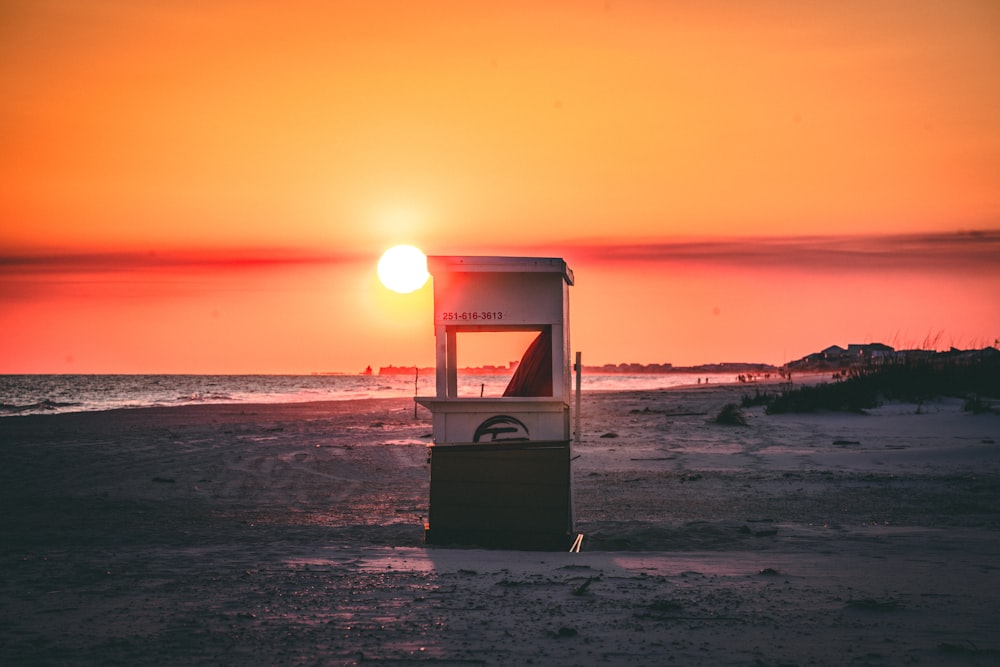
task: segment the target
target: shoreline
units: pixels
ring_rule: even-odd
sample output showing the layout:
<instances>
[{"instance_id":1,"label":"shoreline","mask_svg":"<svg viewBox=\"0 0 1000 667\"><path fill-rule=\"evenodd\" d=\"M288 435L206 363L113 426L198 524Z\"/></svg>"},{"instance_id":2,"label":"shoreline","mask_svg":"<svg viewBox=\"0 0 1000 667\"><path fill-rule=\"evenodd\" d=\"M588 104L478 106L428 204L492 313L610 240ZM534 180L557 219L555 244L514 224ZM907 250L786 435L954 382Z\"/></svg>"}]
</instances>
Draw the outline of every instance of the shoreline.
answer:
<instances>
[{"instance_id":1,"label":"shoreline","mask_svg":"<svg viewBox=\"0 0 1000 667\"><path fill-rule=\"evenodd\" d=\"M300 409L303 415L325 407L336 413L339 404L355 402L363 403L367 401L413 401L415 396L409 395L392 396L294 399L282 400L215 400L193 401L171 405L165 404L69 409L62 405L39 408L36 404L17 406L0 404L5 411L0 413L0 422L9 418L32 417L42 417L69 414L94 413L115 413L136 410L171 410L191 408L202 410L230 410L235 408L256 411L272 406L304 406ZM758 379L747 382L740 382L734 378L730 381L722 381L636 388L628 387L588 388L585 380L582 392L583 396L638 392L679 391L705 389L710 390L717 387L742 387L748 390L752 387L789 386L789 381L780 378ZM831 379L827 373L803 374L790 384L797 385L813 384ZM602 377L616 377L613 373ZM656 374L647 374L652 378Z\"/></svg>"},{"instance_id":2,"label":"shoreline","mask_svg":"<svg viewBox=\"0 0 1000 667\"><path fill-rule=\"evenodd\" d=\"M225 420L230 422L258 418L294 418L307 419L325 416L337 416L354 410L359 411L376 410L383 406L397 407L404 403L412 407L414 402L412 397L379 397L375 398L353 398L318 400L259 402L227 402L193 403L178 405L139 406L46 413L0 415L0 423L7 419L41 419L78 417L86 421L100 421L104 418L127 418L132 412L159 419L175 422L177 417L185 417L201 421Z\"/></svg>"}]
</instances>

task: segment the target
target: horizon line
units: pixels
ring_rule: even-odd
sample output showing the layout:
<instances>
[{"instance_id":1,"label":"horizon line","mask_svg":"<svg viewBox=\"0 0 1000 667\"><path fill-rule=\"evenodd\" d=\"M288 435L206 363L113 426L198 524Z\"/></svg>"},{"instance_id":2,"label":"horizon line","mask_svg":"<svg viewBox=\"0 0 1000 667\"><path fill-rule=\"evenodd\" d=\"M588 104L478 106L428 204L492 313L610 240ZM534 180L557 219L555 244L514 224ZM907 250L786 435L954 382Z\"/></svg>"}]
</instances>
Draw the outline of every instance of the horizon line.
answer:
<instances>
[{"instance_id":1,"label":"horizon line","mask_svg":"<svg viewBox=\"0 0 1000 667\"><path fill-rule=\"evenodd\" d=\"M490 256L499 251L533 255L558 256L587 265L635 263L721 264L746 267L771 267L811 269L873 269L1000 268L1000 228L951 232L927 232L907 234L843 235L721 236L695 237L652 237L645 241L620 242L576 239L540 244L491 246ZM201 246L160 250L82 251L62 251L46 248L0 251L0 274L88 273L193 268L231 270L373 263L378 258L378 252L317 252L315 247L273 246ZM443 255L432 250L428 255Z\"/></svg>"}]
</instances>

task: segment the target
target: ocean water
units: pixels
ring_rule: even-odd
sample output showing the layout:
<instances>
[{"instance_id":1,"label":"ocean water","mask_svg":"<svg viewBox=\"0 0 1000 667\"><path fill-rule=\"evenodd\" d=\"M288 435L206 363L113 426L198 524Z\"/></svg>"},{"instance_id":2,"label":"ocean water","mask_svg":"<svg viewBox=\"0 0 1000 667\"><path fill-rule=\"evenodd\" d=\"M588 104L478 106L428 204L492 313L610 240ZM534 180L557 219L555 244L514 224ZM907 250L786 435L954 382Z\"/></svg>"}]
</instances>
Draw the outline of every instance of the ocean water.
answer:
<instances>
[{"instance_id":1,"label":"ocean water","mask_svg":"<svg viewBox=\"0 0 1000 667\"><path fill-rule=\"evenodd\" d=\"M213 403L269 403L423 396L435 396L434 374L426 373L417 377L406 375L81 375L0 375L0 417L19 415ZM673 374L603 375L584 375L581 385L583 391L648 390L695 384L708 378L711 383L733 382L733 375L696 375L677 373ZM459 396L500 396L510 378L502 375L459 374Z\"/></svg>"}]
</instances>

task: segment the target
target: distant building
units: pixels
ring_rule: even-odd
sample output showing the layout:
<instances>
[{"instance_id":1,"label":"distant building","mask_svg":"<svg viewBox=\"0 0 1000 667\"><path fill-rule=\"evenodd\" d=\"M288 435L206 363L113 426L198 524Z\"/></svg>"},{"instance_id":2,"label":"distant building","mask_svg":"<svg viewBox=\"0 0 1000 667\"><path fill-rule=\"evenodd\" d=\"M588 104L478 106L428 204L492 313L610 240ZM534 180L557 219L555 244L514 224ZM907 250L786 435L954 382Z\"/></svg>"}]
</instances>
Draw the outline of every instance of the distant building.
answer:
<instances>
[{"instance_id":1,"label":"distant building","mask_svg":"<svg viewBox=\"0 0 1000 667\"><path fill-rule=\"evenodd\" d=\"M847 351L848 357L854 360L865 360L882 358L892 354L895 350L891 347L880 343L871 343L869 344L849 344Z\"/></svg>"},{"instance_id":2,"label":"distant building","mask_svg":"<svg viewBox=\"0 0 1000 667\"><path fill-rule=\"evenodd\" d=\"M874 363L880 363L893 357L895 350L891 347L881 343L872 343L868 344L849 344L846 349L836 345L830 346L821 351L807 355L802 358L788 363L787 367L791 369L830 370L844 369L853 366Z\"/></svg>"},{"instance_id":3,"label":"distant building","mask_svg":"<svg viewBox=\"0 0 1000 667\"><path fill-rule=\"evenodd\" d=\"M848 354L848 350L846 350L837 345L832 345L821 352L820 354L824 360L831 361L838 361L844 358Z\"/></svg>"}]
</instances>

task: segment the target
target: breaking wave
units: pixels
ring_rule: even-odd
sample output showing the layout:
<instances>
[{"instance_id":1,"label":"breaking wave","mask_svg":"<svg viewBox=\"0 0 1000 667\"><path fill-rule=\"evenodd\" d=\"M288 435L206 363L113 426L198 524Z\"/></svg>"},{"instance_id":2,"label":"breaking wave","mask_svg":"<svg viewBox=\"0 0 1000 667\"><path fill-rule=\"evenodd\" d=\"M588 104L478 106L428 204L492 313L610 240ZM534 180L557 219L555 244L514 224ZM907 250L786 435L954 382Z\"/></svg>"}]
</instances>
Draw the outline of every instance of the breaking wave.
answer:
<instances>
[{"instance_id":1,"label":"breaking wave","mask_svg":"<svg viewBox=\"0 0 1000 667\"><path fill-rule=\"evenodd\" d=\"M62 402L45 399L38 402L23 404L0 403L0 415L29 414L64 411L81 406L81 404L77 402Z\"/></svg>"}]
</instances>

